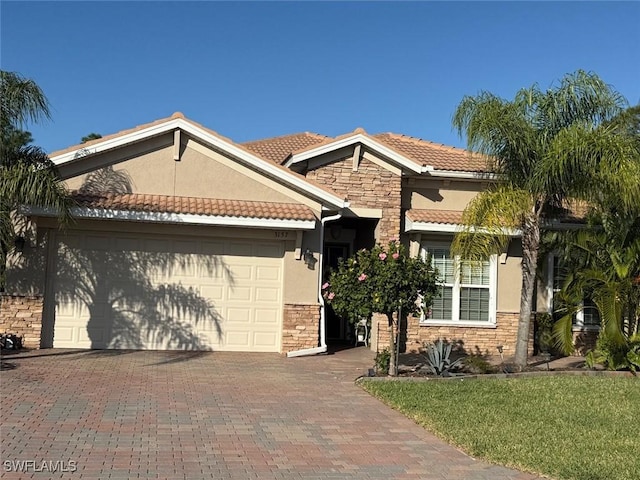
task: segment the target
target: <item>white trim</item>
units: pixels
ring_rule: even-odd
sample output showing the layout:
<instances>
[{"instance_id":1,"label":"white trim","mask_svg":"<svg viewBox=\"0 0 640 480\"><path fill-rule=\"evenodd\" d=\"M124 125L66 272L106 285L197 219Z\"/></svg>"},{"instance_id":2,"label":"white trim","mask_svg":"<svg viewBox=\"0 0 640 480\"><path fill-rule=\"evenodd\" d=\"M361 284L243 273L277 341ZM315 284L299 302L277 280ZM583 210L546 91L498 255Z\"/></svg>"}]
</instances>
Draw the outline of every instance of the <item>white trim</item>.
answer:
<instances>
[{"instance_id":1,"label":"white trim","mask_svg":"<svg viewBox=\"0 0 640 480\"><path fill-rule=\"evenodd\" d=\"M58 166L96 154L178 129L182 130L214 147L232 155L243 163L259 170L313 196L326 202L337 208L347 207L348 203L344 200L274 165L229 142L218 137L182 118L176 118L150 127L101 142L86 148L80 148L51 158L53 163Z\"/></svg>"},{"instance_id":2,"label":"white trim","mask_svg":"<svg viewBox=\"0 0 640 480\"><path fill-rule=\"evenodd\" d=\"M184 214L180 213L134 211L79 207L75 207L70 210L73 217L87 219L97 219L167 223L246 227L247 228L273 228L303 230L315 230L316 220L271 219L231 216ZM55 216L58 214L54 210L37 208L23 208L22 212L28 215Z\"/></svg>"},{"instance_id":3,"label":"white trim","mask_svg":"<svg viewBox=\"0 0 640 480\"><path fill-rule=\"evenodd\" d=\"M428 327L432 326L449 327L472 328L478 328L493 329L497 328L497 323L484 322L452 321L443 321L439 320L435 321L429 320L419 320L419 327Z\"/></svg>"},{"instance_id":4,"label":"white trim","mask_svg":"<svg viewBox=\"0 0 640 480\"><path fill-rule=\"evenodd\" d=\"M390 160L415 173L422 173L425 168L434 168L427 166L422 166L380 143L361 133L357 133L348 137L337 140L332 142L291 156L284 165L289 168L293 165L327 153L359 143Z\"/></svg>"},{"instance_id":5,"label":"white trim","mask_svg":"<svg viewBox=\"0 0 640 480\"><path fill-rule=\"evenodd\" d=\"M461 231L464 227L462 224L450 224L435 222L417 222L412 220L405 216L405 232L424 232L447 233L456 233ZM505 228L501 230L503 234L514 237L518 237L522 235L521 231L518 229L509 229ZM484 229L480 229L479 232L484 233L488 233L488 231Z\"/></svg>"},{"instance_id":6,"label":"white trim","mask_svg":"<svg viewBox=\"0 0 640 480\"><path fill-rule=\"evenodd\" d=\"M461 179L466 179L481 180L494 181L498 179L498 175L493 173L477 172L458 171L444 170L437 170L432 167L431 166L431 170L425 169L422 173L428 173L432 177L441 177Z\"/></svg>"},{"instance_id":7,"label":"white trim","mask_svg":"<svg viewBox=\"0 0 640 480\"><path fill-rule=\"evenodd\" d=\"M287 357L290 358L303 356L314 355L328 352L327 351L327 347L325 344L324 346L312 348L298 350L292 351L287 352Z\"/></svg>"}]
</instances>

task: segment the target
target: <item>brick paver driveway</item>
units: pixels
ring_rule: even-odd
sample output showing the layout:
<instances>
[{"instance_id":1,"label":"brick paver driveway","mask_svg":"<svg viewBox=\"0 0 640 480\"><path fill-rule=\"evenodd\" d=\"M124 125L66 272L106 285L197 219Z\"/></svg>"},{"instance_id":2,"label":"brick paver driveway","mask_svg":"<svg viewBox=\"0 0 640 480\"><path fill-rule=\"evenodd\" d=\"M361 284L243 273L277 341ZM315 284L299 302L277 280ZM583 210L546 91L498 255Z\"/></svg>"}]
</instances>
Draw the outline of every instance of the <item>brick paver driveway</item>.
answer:
<instances>
[{"instance_id":1,"label":"brick paver driveway","mask_svg":"<svg viewBox=\"0 0 640 480\"><path fill-rule=\"evenodd\" d=\"M371 353L362 348L319 357L288 359L272 354L76 351L47 350L3 359L7 367L0 374L2 465L2 478L72 478L253 479L482 479L531 479L530 475L476 461L444 443L359 389L352 381L373 363ZM18 468L22 473L9 472Z\"/></svg>"}]
</instances>

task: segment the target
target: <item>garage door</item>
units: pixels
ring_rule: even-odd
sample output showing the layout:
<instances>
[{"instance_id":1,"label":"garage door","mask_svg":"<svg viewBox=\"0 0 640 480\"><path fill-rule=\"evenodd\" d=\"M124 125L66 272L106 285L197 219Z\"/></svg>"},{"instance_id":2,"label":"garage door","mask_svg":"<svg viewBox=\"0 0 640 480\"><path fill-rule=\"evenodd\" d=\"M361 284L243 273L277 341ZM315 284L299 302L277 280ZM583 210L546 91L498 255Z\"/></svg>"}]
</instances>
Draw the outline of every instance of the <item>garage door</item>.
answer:
<instances>
[{"instance_id":1,"label":"garage door","mask_svg":"<svg viewBox=\"0 0 640 480\"><path fill-rule=\"evenodd\" d=\"M54 348L116 348L213 350L278 352L281 342L283 248L281 243L255 240L209 239L131 234L103 234L88 232L79 232L62 236L58 241L55 286L56 312L54 328Z\"/></svg>"}]
</instances>

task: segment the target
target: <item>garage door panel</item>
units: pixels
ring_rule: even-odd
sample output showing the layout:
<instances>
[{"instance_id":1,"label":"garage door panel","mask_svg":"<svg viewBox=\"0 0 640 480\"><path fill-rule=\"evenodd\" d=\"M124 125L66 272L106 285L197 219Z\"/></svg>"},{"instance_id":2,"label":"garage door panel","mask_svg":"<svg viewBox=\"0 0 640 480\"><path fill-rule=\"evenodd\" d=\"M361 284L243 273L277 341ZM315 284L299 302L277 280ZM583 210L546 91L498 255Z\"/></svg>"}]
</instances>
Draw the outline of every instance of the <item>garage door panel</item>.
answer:
<instances>
[{"instance_id":1,"label":"garage door panel","mask_svg":"<svg viewBox=\"0 0 640 480\"><path fill-rule=\"evenodd\" d=\"M252 280L253 276L253 271L254 269L252 265L240 265L236 263L232 263L228 267L232 281L239 282L245 280Z\"/></svg>"},{"instance_id":2,"label":"garage door panel","mask_svg":"<svg viewBox=\"0 0 640 480\"><path fill-rule=\"evenodd\" d=\"M255 268L256 280L263 281L279 281L280 277L281 269L276 266L256 266Z\"/></svg>"},{"instance_id":3,"label":"garage door panel","mask_svg":"<svg viewBox=\"0 0 640 480\"><path fill-rule=\"evenodd\" d=\"M250 323L252 315L252 309L249 307L242 308L238 308L228 307L227 310L226 322L225 323L230 329L232 325L242 324L247 325Z\"/></svg>"},{"instance_id":4,"label":"garage door panel","mask_svg":"<svg viewBox=\"0 0 640 480\"><path fill-rule=\"evenodd\" d=\"M231 330L225 333L225 344L224 346L232 350L249 350L251 346L249 339L250 339L250 331L245 331Z\"/></svg>"},{"instance_id":5,"label":"garage door panel","mask_svg":"<svg viewBox=\"0 0 640 480\"><path fill-rule=\"evenodd\" d=\"M205 284L200 286L200 295L211 300L216 304L220 304L220 302L224 301L224 290L225 290L223 285L207 285Z\"/></svg>"},{"instance_id":6,"label":"garage door panel","mask_svg":"<svg viewBox=\"0 0 640 480\"><path fill-rule=\"evenodd\" d=\"M280 290L276 288L262 287L255 287L255 301L260 302L271 302L275 303L278 302L280 294Z\"/></svg>"},{"instance_id":7,"label":"garage door panel","mask_svg":"<svg viewBox=\"0 0 640 480\"><path fill-rule=\"evenodd\" d=\"M158 237L157 235L109 234L79 232L60 237L57 261L78 264L77 268L64 270L73 272L74 279L56 278L56 297L57 301L54 340L54 347L107 348L188 349L198 348L241 351L279 351L280 345L282 316L281 293L283 252L281 243L212 239ZM219 325L210 319L219 318Z\"/></svg>"},{"instance_id":8,"label":"garage door panel","mask_svg":"<svg viewBox=\"0 0 640 480\"><path fill-rule=\"evenodd\" d=\"M234 286L229 288L228 293L227 300L230 302L251 302L252 298L251 294L253 289L250 287L244 287Z\"/></svg>"},{"instance_id":9,"label":"garage door panel","mask_svg":"<svg viewBox=\"0 0 640 480\"><path fill-rule=\"evenodd\" d=\"M254 308L255 318L254 322L258 325L270 325L275 326L279 324L280 311L275 308Z\"/></svg>"},{"instance_id":10,"label":"garage door panel","mask_svg":"<svg viewBox=\"0 0 640 480\"><path fill-rule=\"evenodd\" d=\"M268 351L278 344L278 340L273 332L269 331L258 331L253 333L253 344L258 348L263 349Z\"/></svg>"}]
</instances>

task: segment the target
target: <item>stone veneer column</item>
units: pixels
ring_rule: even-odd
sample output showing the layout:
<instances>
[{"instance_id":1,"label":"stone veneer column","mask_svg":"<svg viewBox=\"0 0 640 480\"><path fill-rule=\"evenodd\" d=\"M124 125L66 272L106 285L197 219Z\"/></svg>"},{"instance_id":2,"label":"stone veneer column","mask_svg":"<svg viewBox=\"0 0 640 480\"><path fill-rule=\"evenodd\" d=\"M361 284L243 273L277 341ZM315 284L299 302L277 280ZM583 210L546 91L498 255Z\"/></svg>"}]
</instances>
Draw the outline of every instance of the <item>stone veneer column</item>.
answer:
<instances>
[{"instance_id":1,"label":"stone veneer column","mask_svg":"<svg viewBox=\"0 0 640 480\"><path fill-rule=\"evenodd\" d=\"M6 333L15 334L23 337L23 346L27 348L40 348L41 340L43 301L43 296L22 296L16 295L0 294L0 333Z\"/></svg>"},{"instance_id":2,"label":"stone veneer column","mask_svg":"<svg viewBox=\"0 0 640 480\"><path fill-rule=\"evenodd\" d=\"M320 304L285 304L283 315L283 327L281 352L286 353L290 351L319 347L319 336Z\"/></svg>"}]
</instances>

